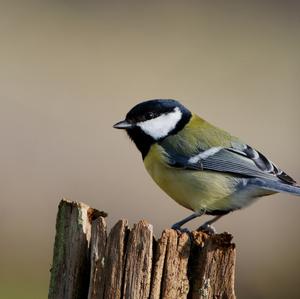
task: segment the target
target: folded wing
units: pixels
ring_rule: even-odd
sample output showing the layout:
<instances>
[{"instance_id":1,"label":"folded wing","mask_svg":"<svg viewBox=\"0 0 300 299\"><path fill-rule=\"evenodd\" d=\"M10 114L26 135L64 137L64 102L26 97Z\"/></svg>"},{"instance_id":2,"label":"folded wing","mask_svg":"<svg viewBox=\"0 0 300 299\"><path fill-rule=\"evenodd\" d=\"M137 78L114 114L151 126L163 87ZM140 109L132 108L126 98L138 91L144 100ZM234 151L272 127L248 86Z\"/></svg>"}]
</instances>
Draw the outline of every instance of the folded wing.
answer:
<instances>
[{"instance_id":1,"label":"folded wing","mask_svg":"<svg viewBox=\"0 0 300 299\"><path fill-rule=\"evenodd\" d=\"M280 169L263 155L248 145L237 143L232 145L232 147L213 147L207 150L199 150L199 153L191 157L179 154L169 149L165 149L169 162L168 164L173 167L195 170L205 170L223 172L244 177L249 177L273 180L279 180L292 185L296 183L293 179Z\"/></svg>"}]
</instances>

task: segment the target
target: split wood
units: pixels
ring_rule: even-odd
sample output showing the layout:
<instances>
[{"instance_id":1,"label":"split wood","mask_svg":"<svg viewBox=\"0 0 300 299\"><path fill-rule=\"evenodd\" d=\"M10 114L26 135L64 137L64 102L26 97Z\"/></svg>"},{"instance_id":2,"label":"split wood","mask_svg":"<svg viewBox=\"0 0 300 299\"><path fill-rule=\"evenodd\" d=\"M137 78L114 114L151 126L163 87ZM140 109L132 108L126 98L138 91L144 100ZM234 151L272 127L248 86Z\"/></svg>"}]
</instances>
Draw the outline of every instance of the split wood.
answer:
<instances>
[{"instance_id":1,"label":"split wood","mask_svg":"<svg viewBox=\"0 0 300 299\"><path fill-rule=\"evenodd\" d=\"M201 299L235 299L234 281L236 254L235 245L231 242L232 236L227 233L208 235L203 232L194 231L189 234L169 229L164 230L160 239L156 240L153 235L153 226L144 220L140 221L130 229L127 220L119 220L108 234L105 218L106 214L81 203L71 202L64 199L59 203L56 225L56 233L48 299L122 299L182 299L186 298Z\"/></svg>"}]
</instances>

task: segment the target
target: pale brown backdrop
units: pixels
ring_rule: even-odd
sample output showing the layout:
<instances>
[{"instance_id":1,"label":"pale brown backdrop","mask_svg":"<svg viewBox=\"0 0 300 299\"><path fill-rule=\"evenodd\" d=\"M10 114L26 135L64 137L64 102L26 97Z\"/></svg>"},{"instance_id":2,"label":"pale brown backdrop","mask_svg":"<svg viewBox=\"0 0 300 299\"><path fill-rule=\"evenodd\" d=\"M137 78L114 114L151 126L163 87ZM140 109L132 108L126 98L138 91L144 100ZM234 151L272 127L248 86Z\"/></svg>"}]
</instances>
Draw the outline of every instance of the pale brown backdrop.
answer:
<instances>
[{"instance_id":1,"label":"pale brown backdrop","mask_svg":"<svg viewBox=\"0 0 300 299\"><path fill-rule=\"evenodd\" d=\"M154 224L156 235L189 212L172 201L158 189L145 171L139 153L123 133L112 129L112 124L123 118L125 113L137 102L151 98L176 98L208 120L228 130L262 151L291 175L300 181L300 119L300 64L299 5L293 1L131 1L0 1L0 108L0 183L1 208L0 225L0 298L46 298L49 279L57 204L62 196L108 211L110 227L118 218L127 217L131 224L144 217ZM300 198L284 195L276 195L262 200L250 207L222 219L216 226L219 231L230 231L234 236L238 252L236 285L238 298L299 298L300 252L299 228ZM189 227L196 227L201 220L196 220Z\"/></svg>"}]
</instances>

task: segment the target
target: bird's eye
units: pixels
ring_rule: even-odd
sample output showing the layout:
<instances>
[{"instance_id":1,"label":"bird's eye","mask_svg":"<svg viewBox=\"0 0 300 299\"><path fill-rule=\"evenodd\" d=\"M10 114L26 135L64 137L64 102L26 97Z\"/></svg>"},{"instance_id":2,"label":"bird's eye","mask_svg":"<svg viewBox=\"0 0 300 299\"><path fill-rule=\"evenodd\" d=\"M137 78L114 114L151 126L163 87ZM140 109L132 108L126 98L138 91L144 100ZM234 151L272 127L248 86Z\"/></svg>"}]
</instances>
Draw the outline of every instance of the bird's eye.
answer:
<instances>
[{"instance_id":1,"label":"bird's eye","mask_svg":"<svg viewBox=\"0 0 300 299\"><path fill-rule=\"evenodd\" d=\"M155 117L155 113L153 112L148 112L146 116L147 119L151 119Z\"/></svg>"}]
</instances>

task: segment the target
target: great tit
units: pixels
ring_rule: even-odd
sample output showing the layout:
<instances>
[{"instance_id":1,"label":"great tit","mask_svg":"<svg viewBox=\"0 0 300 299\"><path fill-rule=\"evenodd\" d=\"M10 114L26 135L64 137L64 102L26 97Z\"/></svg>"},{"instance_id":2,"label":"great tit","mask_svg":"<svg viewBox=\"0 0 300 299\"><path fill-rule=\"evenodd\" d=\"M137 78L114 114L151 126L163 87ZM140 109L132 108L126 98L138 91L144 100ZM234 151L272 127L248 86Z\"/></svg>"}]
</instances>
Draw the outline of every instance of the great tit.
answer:
<instances>
[{"instance_id":1,"label":"great tit","mask_svg":"<svg viewBox=\"0 0 300 299\"><path fill-rule=\"evenodd\" d=\"M181 205L193 211L193 214L174 224L171 228L181 230L182 225L189 221L204 214L216 216L198 228L212 230L211 224L227 213L244 207L250 204L260 197L280 192L286 192L300 196L300 186L296 185L295 180L285 173L261 153L225 131L214 126L190 111L175 99L156 99L139 103L128 112L125 119L115 124L114 128L125 129L128 135L141 153L145 167L152 178L171 198Z\"/></svg>"}]
</instances>

